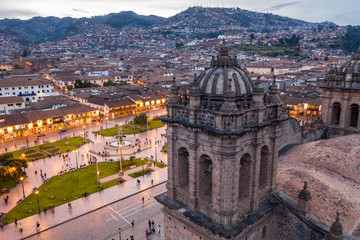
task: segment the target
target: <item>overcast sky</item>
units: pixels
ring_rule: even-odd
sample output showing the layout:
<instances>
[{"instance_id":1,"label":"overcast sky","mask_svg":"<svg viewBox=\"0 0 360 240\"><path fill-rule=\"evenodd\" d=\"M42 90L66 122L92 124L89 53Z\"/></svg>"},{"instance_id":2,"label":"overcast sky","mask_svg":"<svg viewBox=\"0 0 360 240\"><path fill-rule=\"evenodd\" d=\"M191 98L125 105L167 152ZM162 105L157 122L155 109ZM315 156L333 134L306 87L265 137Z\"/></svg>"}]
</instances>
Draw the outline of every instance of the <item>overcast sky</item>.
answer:
<instances>
[{"instance_id":1,"label":"overcast sky","mask_svg":"<svg viewBox=\"0 0 360 240\"><path fill-rule=\"evenodd\" d=\"M165 17L171 16L184 10L190 6L219 7L237 7L262 12L269 12L281 15L313 22L331 21L341 25L360 25L360 0L260 0L0 0L0 19L5 18L16 18L27 19L36 16L52 16L63 17L67 16L74 17L87 17L106 14L113 12L118 12L127 10L131 10L139 14L146 15L152 14Z\"/></svg>"}]
</instances>

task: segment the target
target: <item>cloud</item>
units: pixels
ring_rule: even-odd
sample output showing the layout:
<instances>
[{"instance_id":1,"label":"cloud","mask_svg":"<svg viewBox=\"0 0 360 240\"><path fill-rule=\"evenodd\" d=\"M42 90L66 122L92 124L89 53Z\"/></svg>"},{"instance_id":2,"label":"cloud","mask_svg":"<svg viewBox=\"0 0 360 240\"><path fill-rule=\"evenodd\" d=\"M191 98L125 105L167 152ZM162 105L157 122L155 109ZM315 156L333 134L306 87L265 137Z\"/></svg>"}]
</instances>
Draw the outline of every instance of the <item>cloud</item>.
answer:
<instances>
[{"instance_id":1,"label":"cloud","mask_svg":"<svg viewBox=\"0 0 360 240\"><path fill-rule=\"evenodd\" d=\"M269 10L279 10L283 8L297 4L299 4L299 2L289 2L287 3L281 4L273 6L274 7L269 8Z\"/></svg>"},{"instance_id":2,"label":"cloud","mask_svg":"<svg viewBox=\"0 0 360 240\"><path fill-rule=\"evenodd\" d=\"M40 13L36 11L27 9L14 9L4 8L0 8L0 19L7 18L22 18L20 19L30 18L34 16L40 15Z\"/></svg>"},{"instance_id":3,"label":"cloud","mask_svg":"<svg viewBox=\"0 0 360 240\"><path fill-rule=\"evenodd\" d=\"M78 12L85 13L89 13L89 12L84 10L80 8L76 9L73 8L72 10Z\"/></svg>"}]
</instances>

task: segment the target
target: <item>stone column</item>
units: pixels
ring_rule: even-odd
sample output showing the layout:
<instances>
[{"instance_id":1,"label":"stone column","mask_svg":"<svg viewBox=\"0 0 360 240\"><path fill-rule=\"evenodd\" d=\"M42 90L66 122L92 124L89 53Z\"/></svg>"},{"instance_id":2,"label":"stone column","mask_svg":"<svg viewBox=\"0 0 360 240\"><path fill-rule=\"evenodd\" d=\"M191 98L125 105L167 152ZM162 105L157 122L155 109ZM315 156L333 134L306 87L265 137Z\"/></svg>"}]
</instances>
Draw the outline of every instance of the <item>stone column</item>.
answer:
<instances>
[{"instance_id":1,"label":"stone column","mask_svg":"<svg viewBox=\"0 0 360 240\"><path fill-rule=\"evenodd\" d=\"M252 141L255 141L251 144L253 145L253 152L251 160L252 167L251 168L252 173L251 171L250 196L250 205L251 211L253 211L258 208L259 202L259 198L258 194L259 186L260 166L260 159L261 153L260 142L258 142L262 139L257 138L257 135L256 138Z\"/></svg>"},{"instance_id":2,"label":"stone column","mask_svg":"<svg viewBox=\"0 0 360 240\"><path fill-rule=\"evenodd\" d=\"M348 126L347 119L350 119L346 116L349 116L349 97L344 95L343 100L341 107L340 123L339 126L343 128L349 127Z\"/></svg>"},{"instance_id":3,"label":"stone column","mask_svg":"<svg viewBox=\"0 0 360 240\"><path fill-rule=\"evenodd\" d=\"M175 198L176 180L176 175L177 157L175 153L175 144L176 142L174 137L173 128L171 125L167 125L167 135L168 133L167 142L168 148L167 152L168 156L168 181L166 185L167 189L168 196L173 199Z\"/></svg>"},{"instance_id":4,"label":"stone column","mask_svg":"<svg viewBox=\"0 0 360 240\"><path fill-rule=\"evenodd\" d=\"M197 156L197 145L194 133L193 133L191 137L189 139L189 150L188 148L189 154L189 188L188 186L189 194L189 208L192 210L196 210L198 202L198 195L197 197L198 189L197 191L198 186L197 183L199 183L199 174L197 174L199 162L199 156Z\"/></svg>"}]
</instances>

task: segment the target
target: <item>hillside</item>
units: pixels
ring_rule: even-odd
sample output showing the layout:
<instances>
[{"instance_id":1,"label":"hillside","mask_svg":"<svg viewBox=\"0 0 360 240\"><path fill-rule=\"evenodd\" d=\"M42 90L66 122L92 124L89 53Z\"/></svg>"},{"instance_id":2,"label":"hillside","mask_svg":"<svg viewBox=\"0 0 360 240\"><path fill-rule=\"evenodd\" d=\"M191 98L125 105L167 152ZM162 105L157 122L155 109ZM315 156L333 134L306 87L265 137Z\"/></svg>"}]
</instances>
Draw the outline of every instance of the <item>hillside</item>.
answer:
<instances>
[{"instance_id":1,"label":"hillside","mask_svg":"<svg viewBox=\"0 0 360 240\"><path fill-rule=\"evenodd\" d=\"M53 17L35 17L28 20L10 19L6 19L0 20L0 34L8 35L15 38L15 40L22 44L32 43L35 44L47 41L57 41L79 33L82 24L87 23L92 23L92 25L105 25L117 29L121 29L125 27L134 27L145 28L153 26L174 27L213 28L219 30L229 26L234 29L241 27L258 30L264 28L268 31L272 29L285 29L289 27L319 25L312 23L271 14L254 12L238 8L212 8L192 7L176 15L166 19L161 17L151 15L149 16L142 16L130 11L126 11L118 13L113 13L102 16L96 16L89 18L73 18L67 17L63 18Z\"/></svg>"}]
</instances>

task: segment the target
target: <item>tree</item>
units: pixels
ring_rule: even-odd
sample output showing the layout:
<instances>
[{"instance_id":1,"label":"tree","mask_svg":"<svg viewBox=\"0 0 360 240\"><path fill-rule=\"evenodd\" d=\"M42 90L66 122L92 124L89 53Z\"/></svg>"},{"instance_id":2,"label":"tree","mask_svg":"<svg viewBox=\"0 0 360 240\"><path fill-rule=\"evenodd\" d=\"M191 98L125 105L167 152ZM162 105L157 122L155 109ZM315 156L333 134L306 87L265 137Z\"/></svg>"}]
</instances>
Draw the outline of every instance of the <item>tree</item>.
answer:
<instances>
[{"instance_id":1,"label":"tree","mask_svg":"<svg viewBox=\"0 0 360 240\"><path fill-rule=\"evenodd\" d=\"M14 158L12 153L7 153L0 155L0 179L5 182L5 181L12 180L10 179L17 181L17 180L19 176L24 175L25 171L25 167L26 169L28 165L26 161L27 160L22 159Z\"/></svg>"},{"instance_id":2,"label":"tree","mask_svg":"<svg viewBox=\"0 0 360 240\"><path fill-rule=\"evenodd\" d=\"M146 125L147 123L147 114L143 113L138 114L140 115L135 116L134 121L135 124L142 125Z\"/></svg>"},{"instance_id":3,"label":"tree","mask_svg":"<svg viewBox=\"0 0 360 240\"><path fill-rule=\"evenodd\" d=\"M250 34L250 42L252 45L252 43L255 38L254 34L252 34L254 33Z\"/></svg>"},{"instance_id":4,"label":"tree","mask_svg":"<svg viewBox=\"0 0 360 240\"><path fill-rule=\"evenodd\" d=\"M356 52L360 45L360 27L358 26L354 27L352 26L348 26L347 31L345 35L342 39L341 44L342 49L346 51L347 52Z\"/></svg>"}]
</instances>

